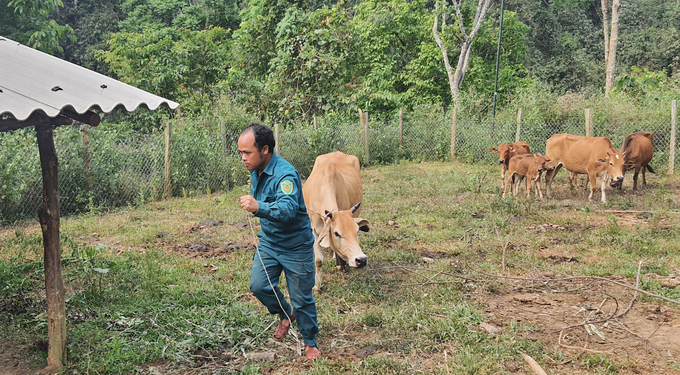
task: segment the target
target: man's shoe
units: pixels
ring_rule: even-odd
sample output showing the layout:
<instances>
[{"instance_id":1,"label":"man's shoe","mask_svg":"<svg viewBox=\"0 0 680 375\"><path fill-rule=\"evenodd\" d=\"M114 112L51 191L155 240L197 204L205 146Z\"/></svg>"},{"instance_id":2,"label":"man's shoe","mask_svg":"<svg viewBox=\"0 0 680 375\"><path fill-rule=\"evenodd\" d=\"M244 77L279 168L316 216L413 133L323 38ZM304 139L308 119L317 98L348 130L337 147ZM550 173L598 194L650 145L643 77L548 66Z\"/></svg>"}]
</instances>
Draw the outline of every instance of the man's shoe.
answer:
<instances>
[{"instance_id":1,"label":"man's shoe","mask_svg":"<svg viewBox=\"0 0 680 375\"><path fill-rule=\"evenodd\" d=\"M274 340L278 341L282 341L287 335L289 331L290 327L292 323L295 319L294 308L292 308L292 313L291 311L289 323L288 325L284 325L283 322L285 320L281 320L274 334Z\"/></svg>"},{"instance_id":2,"label":"man's shoe","mask_svg":"<svg viewBox=\"0 0 680 375\"><path fill-rule=\"evenodd\" d=\"M321 353L316 346L310 346L306 344L305 345L305 355L308 360L314 360L320 357Z\"/></svg>"}]
</instances>

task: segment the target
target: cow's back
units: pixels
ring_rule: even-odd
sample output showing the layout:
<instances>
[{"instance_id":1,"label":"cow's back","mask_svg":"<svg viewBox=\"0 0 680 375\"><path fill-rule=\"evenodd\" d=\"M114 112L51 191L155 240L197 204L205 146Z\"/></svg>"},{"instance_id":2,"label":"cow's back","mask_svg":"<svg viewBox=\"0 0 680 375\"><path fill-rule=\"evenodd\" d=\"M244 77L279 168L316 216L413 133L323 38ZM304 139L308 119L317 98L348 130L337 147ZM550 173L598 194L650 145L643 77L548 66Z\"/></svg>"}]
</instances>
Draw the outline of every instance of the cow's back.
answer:
<instances>
[{"instance_id":1,"label":"cow's back","mask_svg":"<svg viewBox=\"0 0 680 375\"><path fill-rule=\"evenodd\" d=\"M360 165L359 160L356 156L350 155L337 151L332 153L325 154L317 156L313 169L303 187L303 193L306 201L309 199L308 208L310 204L317 207L330 196L334 197L338 210L348 210L362 200L363 196ZM354 214L358 216L360 208Z\"/></svg>"},{"instance_id":2,"label":"cow's back","mask_svg":"<svg viewBox=\"0 0 680 375\"><path fill-rule=\"evenodd\" d=\"M546 157L548 157L553 165L560 163L569 171L579 173L586 173L590 164L598 159L607 157L607 152L612 148L611 141L605 137L589 137L566 134L553 135L546 143Z\"/></svg>"},{"instance_id":3,"label":"cow's back","mask_svg":"<svg viewBox=\"0 0 680 375\"><path fill-rule=\"evenodd\" d=\"M627 153L624 155L626 161L639 161L643 164L649 163L653 156L653 137L652 133L646 132L636 132L626 137L620 150Z\"/></svg>"}]
</instances>

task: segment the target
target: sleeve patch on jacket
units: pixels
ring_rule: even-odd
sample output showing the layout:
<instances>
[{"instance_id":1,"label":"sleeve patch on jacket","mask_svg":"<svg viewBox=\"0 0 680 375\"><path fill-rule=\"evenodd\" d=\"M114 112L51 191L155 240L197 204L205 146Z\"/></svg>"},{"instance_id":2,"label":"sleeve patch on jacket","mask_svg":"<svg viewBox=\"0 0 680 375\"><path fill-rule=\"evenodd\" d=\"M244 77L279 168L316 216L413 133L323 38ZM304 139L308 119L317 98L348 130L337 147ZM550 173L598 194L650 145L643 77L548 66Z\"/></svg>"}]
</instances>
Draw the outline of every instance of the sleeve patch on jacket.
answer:
<instances>
[{"instance_id":1,"label":"sleeve patch on jacket","mask_svg":"<svg viewBox=\"0 0 680 375\"><path fill-rule=\"evenodd\" d=\"M293 193L294 189L294 184L289 180L285 180L281 182L280 186L283 193L288 195Z\"/></svg>"}]
</instances>

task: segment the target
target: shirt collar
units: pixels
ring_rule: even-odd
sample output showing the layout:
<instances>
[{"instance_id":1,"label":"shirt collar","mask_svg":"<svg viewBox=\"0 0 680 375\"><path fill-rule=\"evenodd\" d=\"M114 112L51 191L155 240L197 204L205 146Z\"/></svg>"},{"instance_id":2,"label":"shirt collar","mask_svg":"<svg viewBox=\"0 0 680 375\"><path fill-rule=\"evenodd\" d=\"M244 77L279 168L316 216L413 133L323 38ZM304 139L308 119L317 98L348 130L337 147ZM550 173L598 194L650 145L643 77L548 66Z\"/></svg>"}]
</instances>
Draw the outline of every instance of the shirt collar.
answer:
<instances>
[{"instance_id":1,"label":"shirt collar","mask_svg":"<svg viewBox=\"0 0 680 375\"><path fill-rule=\"evenodd\" d=\"M264 173L270 176L274 174L274 170L276 165L278 161L279 156L273 151L272 152L272 157L270 161L266 167L265 168L263 172Z\"/></svg>"}]
</instances>

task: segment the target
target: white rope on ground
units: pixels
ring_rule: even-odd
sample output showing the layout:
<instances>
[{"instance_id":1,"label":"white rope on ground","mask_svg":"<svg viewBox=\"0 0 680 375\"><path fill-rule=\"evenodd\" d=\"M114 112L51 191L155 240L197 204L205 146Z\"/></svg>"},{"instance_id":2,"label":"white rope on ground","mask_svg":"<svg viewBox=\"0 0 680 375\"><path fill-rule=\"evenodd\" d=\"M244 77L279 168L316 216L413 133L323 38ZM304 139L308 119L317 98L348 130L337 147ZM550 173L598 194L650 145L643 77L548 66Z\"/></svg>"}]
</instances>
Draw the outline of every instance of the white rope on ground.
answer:
<instances>
[{"instance_id":1,"label":"white rope on ground","mask_svg":"<svg viewBox=\"0 0 680 375\"><path fill-rule=\"evenodd\" d=\"M247 214L250 229L252 234L255 239L256 252L260 261L270 286L278 302L281 309L284 313L288 321L290 326L292 326L292 322L291 318L287 312L284 308L275 290L268 273L261 256L259 249L259 242L255 233L253 224L251 220L251 215ZM299 339L295 330L291 330L296 342L297 355L301 355L301 342Z\"/></svg>"}]
</instances>

